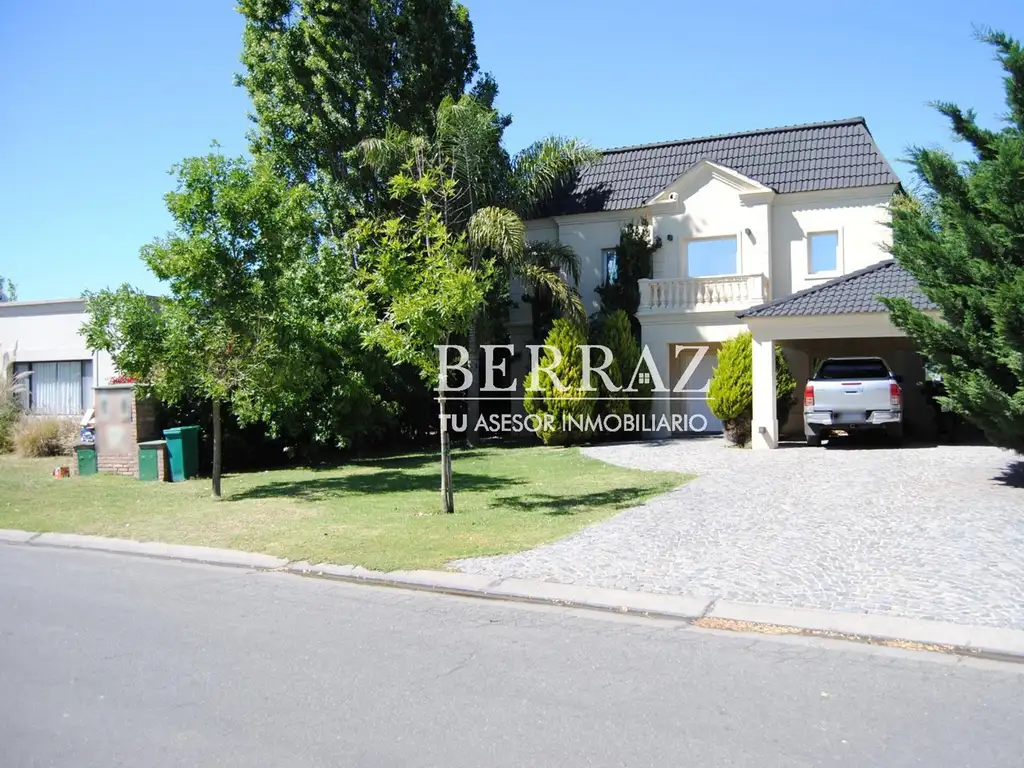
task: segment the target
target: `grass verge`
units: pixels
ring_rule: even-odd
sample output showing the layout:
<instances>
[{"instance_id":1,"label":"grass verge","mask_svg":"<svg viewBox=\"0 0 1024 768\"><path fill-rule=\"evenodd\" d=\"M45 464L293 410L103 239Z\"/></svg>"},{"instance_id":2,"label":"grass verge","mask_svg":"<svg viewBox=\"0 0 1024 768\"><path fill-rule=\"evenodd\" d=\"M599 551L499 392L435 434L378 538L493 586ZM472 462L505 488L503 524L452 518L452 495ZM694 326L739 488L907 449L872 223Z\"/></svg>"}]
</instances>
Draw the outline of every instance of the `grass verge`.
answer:
<instances>
[{"instance_id":1,"label":"grass verge","mask_svg":"<svg viewBox=\"0 0 1024 768\"><path fill-rule=\"evenodd\" d=\"M208 479L166 484L109 475L55 479L51 475L56 459L20 459L0 456L0 528L92 534L138 540L232 548L301 560L361 565L373 569L441 568L452 559L521 551L564 536L689 480L686 475L625 469L584 457L577 449L530 447L456 451L454 458L455 515L439 513L439 456L429 454L357 461L330 469L297 468L229 475L224 480L222 501L211 499Z\"/></svg>"}]
</instances>

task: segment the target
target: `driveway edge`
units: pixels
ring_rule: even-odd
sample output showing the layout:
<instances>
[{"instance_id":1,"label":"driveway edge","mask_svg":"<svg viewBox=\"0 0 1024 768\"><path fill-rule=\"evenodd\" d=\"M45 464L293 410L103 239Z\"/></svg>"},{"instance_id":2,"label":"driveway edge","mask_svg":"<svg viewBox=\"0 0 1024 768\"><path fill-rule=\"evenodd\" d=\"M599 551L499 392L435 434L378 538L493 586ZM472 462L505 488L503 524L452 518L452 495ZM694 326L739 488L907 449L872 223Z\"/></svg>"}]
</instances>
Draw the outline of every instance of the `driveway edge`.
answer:
<instances>
[{"instance_id":1,"label":"driveway edge","mask_svg":"<svg viewBox=\"0 0 1024 768\"><path fill-rule=\"evenodd\" d=\"M426 570L382 572L349 565L317 564L227 549L146 542L77 534L47 533L0 529L0 544L88 550L273 572L356 583L490 599L552 605L672 620L713 629L775 633L772 629L841 639L888 644L910 643L949 653L1024 662L1024 630L972 626L903 617L829 611L727 601L717 598L648 593L511 578L502 579L476 574Z\"/></svg>"}]
</instances>

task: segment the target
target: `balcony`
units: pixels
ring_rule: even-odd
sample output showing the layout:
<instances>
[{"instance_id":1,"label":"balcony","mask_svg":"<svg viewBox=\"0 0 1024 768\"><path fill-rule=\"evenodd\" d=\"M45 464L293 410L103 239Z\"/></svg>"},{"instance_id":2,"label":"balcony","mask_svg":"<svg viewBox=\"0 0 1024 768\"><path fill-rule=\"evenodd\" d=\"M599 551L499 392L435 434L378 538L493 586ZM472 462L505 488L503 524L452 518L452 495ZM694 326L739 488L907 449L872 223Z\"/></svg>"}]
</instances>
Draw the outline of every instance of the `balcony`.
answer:
<instances>
[{"instance_id":1,"label":"balcony","mask_svg":"<svg viewBox=\"0 0 1024 768\"><path fill-rule=\"evenodd\" d=\"M762 274L707 277L659 279L639 279L640 299L638 316L665 313L735 312L766 302L770 296L768 278Z\"/></svg>"}]
</instances>

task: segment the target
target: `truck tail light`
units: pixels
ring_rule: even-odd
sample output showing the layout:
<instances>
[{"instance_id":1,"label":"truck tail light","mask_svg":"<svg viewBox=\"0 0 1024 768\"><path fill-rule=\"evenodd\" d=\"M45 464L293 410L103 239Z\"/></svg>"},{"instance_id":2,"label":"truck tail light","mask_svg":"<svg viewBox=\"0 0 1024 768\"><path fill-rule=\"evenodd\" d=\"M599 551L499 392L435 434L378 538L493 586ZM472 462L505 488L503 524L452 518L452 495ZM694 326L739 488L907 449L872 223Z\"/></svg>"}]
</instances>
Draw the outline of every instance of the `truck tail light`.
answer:
<instances>
[{"instance_id":1,"label":"truck tail light","mask_svg":"<svg viewBox=\"0 0 1024 768\"><path fill-rule=\"evenodd\" d=\"M805 389L804 398L804 403L805 407L814 407L814 389L812 384L807 384Z\"/></svg>"},{"instance_id":2,"label":"truck tail light","mask_svg":"<svg viewBox=\"0 0 1024 768\"><path fill-rule=\"evenodd\" d=\"M901 389L897 382L890 382L890 406L893 408L900 408L902 404L902 396Z\"/></svg>"}]
</instances>

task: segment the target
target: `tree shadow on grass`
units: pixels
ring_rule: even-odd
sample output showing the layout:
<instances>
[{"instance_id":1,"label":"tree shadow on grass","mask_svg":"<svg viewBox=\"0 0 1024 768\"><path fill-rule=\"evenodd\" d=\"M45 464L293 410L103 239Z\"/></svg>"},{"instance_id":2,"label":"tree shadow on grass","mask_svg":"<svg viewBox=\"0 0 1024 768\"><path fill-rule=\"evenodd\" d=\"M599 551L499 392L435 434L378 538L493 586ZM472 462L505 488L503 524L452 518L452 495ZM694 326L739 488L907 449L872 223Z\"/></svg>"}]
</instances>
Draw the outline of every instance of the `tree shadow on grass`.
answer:
<instances>
[{"instance_id":1,"label":"tree shadow on grass","mask_svg":"<svg viewBox=\"0 0 1024 768\"><path fill-rule=\"evenodd\" d=\"M302 480L268 483L243 490L226 497L230 501L261 499L286 498L308 501L323 501L337 496L361 494L382 494L440 490L440 473L412 473L398 469L381 469L380 471L329 477L318 477ZM486 491L506 488L522 482L518 480L479 474L455 472L453 476L454 491Z\"/></svg>"},{"instance_id":2,"label":"tree shadow on grass","mask_svg":"<svg viewBox=\"0 0 1024 768\"><path fill-rule=\"evenodd\" d=\"M395 456L364 457L350 460L345 465L373 468L388 469L413 469L433 465L440 466L440 452L425 452ZM453 449L452 454L453 464L463 459L479 458L484 453L478 449ZM330 467L316 467L317 470L338 468L337 465Z\"/></svg>"},{"instance_id":3,"label":"tree shadow on grass","mask_svg":"<svg viewBox=\"0 0 1024 768\"><path fill-rule=\"evenodd\" d=\"M999 475L992 479L1009 487L1024 489L1024 461L1014 461L1006 466Z\"/></svg>"},{"instance_id":4,"label":"tree shadow on grass","mask_svg":"<svg viewBox=\"0 0 1024 768\"><path fill-rule=\"evenodd\" d=\"M642 496L649 494L651 489L632 487L572 495L557 495L542 493L532 493L520 496L505 495L496 499L501 505L516 511L529 513L538 512L550 516L571 516L595 507L608 506L623 508L641 503Z\"/></svg>"}]
</instances>

